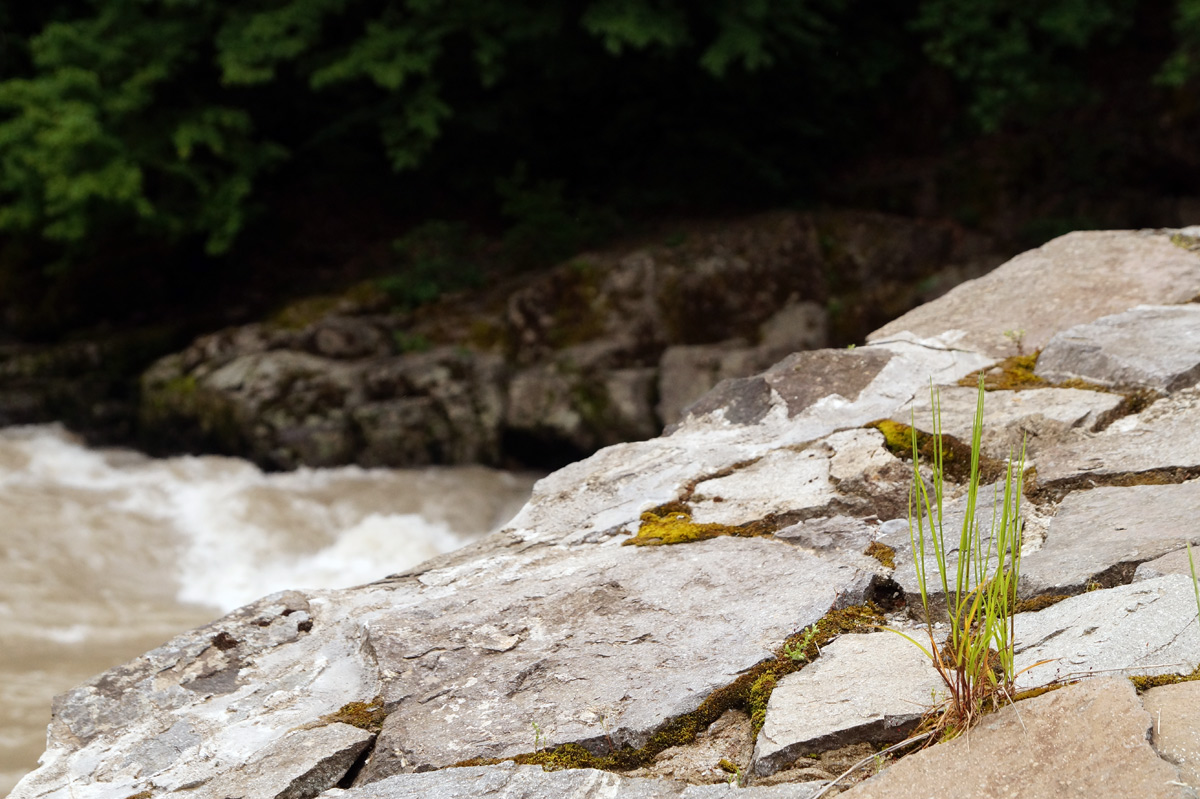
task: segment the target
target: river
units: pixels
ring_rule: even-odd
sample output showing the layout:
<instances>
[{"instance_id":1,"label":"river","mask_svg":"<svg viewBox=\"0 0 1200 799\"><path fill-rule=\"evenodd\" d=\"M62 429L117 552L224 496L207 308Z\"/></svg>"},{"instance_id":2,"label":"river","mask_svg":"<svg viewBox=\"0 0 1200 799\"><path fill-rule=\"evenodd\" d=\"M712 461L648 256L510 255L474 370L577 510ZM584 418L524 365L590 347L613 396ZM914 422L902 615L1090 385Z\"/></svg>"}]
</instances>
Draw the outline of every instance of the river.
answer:
<instances>
[{"instance_id":1,"label":"river","mask_svg":"<svg viewBox=\"0 0 1200 799\"><path fill-rule=\"evenodd\" d=\"M57 425L0 429L0 729L0 795L6 795L43 752L52 697L94 675L260 596L282 589L342 587L369 582L455 548L506 523L527 499L536 476L472 467L395 470L350 467L268 474L240 459L214 456L155 459L131 451L89 449Z\"/></svg>"}]
</instances>

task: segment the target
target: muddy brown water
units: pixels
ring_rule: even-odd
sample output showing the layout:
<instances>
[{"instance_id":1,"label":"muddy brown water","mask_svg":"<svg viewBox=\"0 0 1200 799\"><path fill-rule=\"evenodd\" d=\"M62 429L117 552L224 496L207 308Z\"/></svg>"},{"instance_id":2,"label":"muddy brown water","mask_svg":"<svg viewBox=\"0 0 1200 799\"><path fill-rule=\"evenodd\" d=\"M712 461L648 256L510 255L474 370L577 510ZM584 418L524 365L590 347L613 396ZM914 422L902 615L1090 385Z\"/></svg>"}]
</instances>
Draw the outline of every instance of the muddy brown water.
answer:
<instances>
[{"instance_id":1,"label":"muddy brown water","mask_svg":"<svg viewBox=\"0 0 1200 799\"><path fill-rule=\"evenodd\" d=\"M289 588L341 587L369 582L455 548L501 525L513 516L528 497L537 476L470 467L395 470L346 468L265 474L247 461L221 457L150 458L130 451L88 449L58 426L0 428L0 796L6 795L43 752L52 697L187 630L268 593Z\"/></svg>"}]
</instances>

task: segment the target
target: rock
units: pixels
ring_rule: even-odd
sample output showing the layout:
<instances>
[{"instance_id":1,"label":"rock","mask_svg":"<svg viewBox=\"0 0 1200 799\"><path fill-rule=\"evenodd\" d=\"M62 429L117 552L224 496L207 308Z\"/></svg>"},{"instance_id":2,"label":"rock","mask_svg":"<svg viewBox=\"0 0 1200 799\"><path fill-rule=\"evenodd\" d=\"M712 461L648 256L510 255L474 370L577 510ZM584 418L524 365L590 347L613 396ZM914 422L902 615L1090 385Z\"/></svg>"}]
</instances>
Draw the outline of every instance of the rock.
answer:
<instances>
[{"instance_id":1,"label":"rock","mask_svg":"<svg viewBox=\"0 0 1200 799\"><path fill-rule=\"evenodd\" d=\"M733 794L742 799L808 799L822 786L822 782L766 787L749 787L737 790L725 785L701 786L672 781L624 777L616 774L588 769L547 772L536 766L518 766L506 763L490 767L457 768L424 773L399 775L347 790L333 790L322 795L323 799L472 799L489 796L518 797L522 799L612 799L721 799Z\"/></svg>"},{"instance_id":2,"label":"rock","mask_svg":"<svg viewBox=\"0 0 1200 799\"><path fill-rule=\"evenodd\" d=\"M266 750L256 755L235 772L227 772L212 781L193 788L185 788L186 795L198 799L225 799L230 796L259 797L274 799L308 799L334 787L350 770L360 756L374 740L374 734L346 724L336 723L314 729L290 732Z\"/></svg>"},{"instance_id":3,"label":"rock","mask_svg":"<svg viewBox=\"0 0 1200 799\"><path fill-rule=\"evenodd\" d=\"M962 284L941 297L907 313L868 336L869 343L893 340L905 332L920 339L936 338L943 343L987 354L995 360L1018 353L1017 338L1026 353L1044 348L1057 332L1144 304L1184 303L1200 293L1200 256L1172 244L1167 236L1146 232L1107 231L1070 233L1015 258L983 277Z\"/></svg>"},{"instance_id":4,"label":"rock","mask_svg":"<svg viewBox=\"0 0 1200 799\"><path fill-rule=\"evenodd\" d=\"M519 463L540 468L557 467L610 444L653 437L719 380L751 376L792 352L829 344L828 305L846 294L839 335L856 340L874 323L911 307L925 278L981 263L981 241L951 225L907 220L878 214L789 212L692 227L681 243L586 253L545 272L516 276L471 294L447 297L409 313L382 313L381 291L358 286L342 298L322 297L296 303L269 321L202 336L184 350L157 362L143 374L139 422L142 445L157 451L214 451L243 455L271 468L348 463L401 466L440 462ZM32 405L20 392L7 402L15 411ZM0 415L7 403L0 391Z\"/></svg>"},{"instance_id":5,"label":"rock","mask_svg":"<svg viewBox=\"0 0 1200 799\"><path fill-rule=\"evenodd\" d=\"M824 512L837 500L838 494L829 479L829 458L817 449L810 448L799 451L784 449L776 450L751 464L725 475L697 483L691 500L696 523L743 524L767 517L796 513L814 515Z\"/></svg>"},{"instance_id":6,"label":"rock","mask_svg":"<svg viewBox=\"0 0 1200 799\"><path fill-rule=\"evenodd\" d=\"M1038 480L1042 485L1052 487L1071 487L1077 485L1101 485L1148 472L1191 474L1200 468L1200 390L1192 386L1160 400L1139 413L1121 418L1098 434L1072 436L1064 442L1039 449L1037 456ZM1172 479L1168 474L1161 479Z\"/></svg>"},{"instance_id":7,"label":"rock","mask_svg":"<svg viewBox=\"0 0 1200 799\"><path fill-rule=\"evenodd\" d=\"M1196 722L1200 717L1200 682L1187 682L1151 688L1142 696L1142 704L1151 716L1151 744L1162 758L1179 768L1181 781L1200 790L1200 725Z\"/></svg>"},{"instance_id":8,"label":"rock","mask_svg":"<svg viewBox=\"0 0 1200 799\"><path fill-rule=\"evenodd\" d=\"M1108 678L1092 680L1031 699L988 716L969 734L908 756L841 795L849 799L921 799L944 795L948 785L953 786L953 795L962 799L993 799L999 792L1028 799L1088 799L1099 796L1185 799L1195 794L1178 784L1179 771L1158 757L1146 739L1152 718L1140 705L1132 685L1126 680Z\"/></svg>"},{"instance_id":9,"label":"rock","mask_svg":"<svg viewBox=\"0 0 1200 799\"><path fill-rule=\"evenodd\" d=\"M1189 562L1188 552L1185 547L1181 547L1155 559L1144 562L1137 566L1133 576L1133 583L1156 578L1169 574L1178 574L1191 575L1193 562L1198 576L1200 573L1200 548L1193 547L1192 562Z\"/></svg>"},{"instance_id":10,"label":"rock","mask_svg":"<svg viewBox=\"0 0 1200 799\"><path fill-rule=\"evenodd\" d=\"M1071 430L1091 431L1109 420L1123 400L1120 395L1074 389L1046 388L1017 391L990 391L985 398L983 440L986 454L999 459L1019 454L1023 443L1027 443L1027 459L1031 460L1035 451L1063 438ZM959 386L947 386L938 388L942 432L970 445L977 403L977 389ZM927 390L891 417L895 421L916 426L919 431L932 432L932 405Z\"/></svg>"},{"instance_id":11,"label":"rock","mask_svg":"<svg viewBox=\"0 0 1200 799\"><path fill-rule=\"evenodd\" d=\"M1172 575L1152 580L1095 591L1066 599L1037 613L1023 613L1015 616L1016 668L1025 672L1016 679L1019 688L1035 687L1054 680L1077 679L1095 673L1134 675L1189 674L1200 662L1200 633L1196 625L1197 606L1190 577Z\"/></svg>"},{"instance_id":12,"label":"rock","mask_svg":"<svg viewBox=\"0 0 1200 799\"><path fill-rule=\"evenodd\" d=\"M921 650L900 636L887 632L867 635L844 635L822 649L820 657L802 671L784 676L771 695L764 725L755 745L753 773L763 777L790 765L798 756L866 741L878 744L899 742L916 726L936 691L945 689L942 681Z\"/></svg>"},{"instance_id":13,"label":"rock","mask_svg":"<svg viewBox=\"0 0 1200 799\"><path fill-rule=\"evenodd\" d=\"M839 515L826 518L819 518L802 521L779 530L775 533L777 537L814 550L829 550L851 552L861 552L874 540L877 527L869 522L853 517Z\"/></svg>"},{"instance_id":14,"label":"rock","mask_svg":"<svg viewBox=\"0 0 1200 799\"><path fill-rule=\"evenodd\" d=\"M1071 493L1059 504L1040 549L1025 556L1022 562L1021 591L1030 595L1047 593L1066 594L1081 592L1090 582L1108 586L1129 582L1137 565L1183 547L1186 541L1200 545L1200 532L1195 523L1196 508L1200 506L1200 480L1176 485L1145 485L1125 487L1104 487Z\"/></svg>"},{"instance_id":15,"label":"rock","mask_svg":"<svg viewBox=\"0 0 1200 799\"><path fill-rule=\"evenodd\" d=\"M1140 306L1056 333L1038 357L1036 374L1044 379L1057 382L1074 379L1110 387L1128 388L1146 388L1161 392L1169 392L1195 384L1200 377L1200 305ZM1145 345L1148 341L1156 342L1152 348Z\"/></svg>"},{"instance_id":16,"label":"rock","mask_svg":"<svg viewBox=\"0 0 1200 799\"><path fill-rule=\"evenodd\" d=\"M732 775L719 765L722 760L732 764L744 774L749 770L754 742L750 718L746 713L736 710L728 710L706 730L698 734L695 742L682 746L670 747L659 754L651 765L629 773L630 777L648 777L681 781L696 784L726 784Z\"/></svg>"},{"instance_id":17,"label":"rock","mask_svg":"<svg viewBox=\"0 0 1200 799\"><path fill-rule=\"evenodd\" d=\"M820 556L778 541L724 537L685 545L643 548L614 546L540 547L524 555L504 554L469 577L433 571L410 581L409 600L369 622L368 642L383 675L382 693L392 710L364 774L367 781L402 772L442 767L473 757L507 757L533 750L532 722L543 730L542 746L576 742L599 754L626 744L639 748L665 720L695 710L703 698L768 656L794 628L816 622L838 599L850 605L868 589L871 575L843 557ZM736 581L724 579L732 563L742 577ZM804 591L786 590L802 579Z\"/></svg>"}]
</instances>

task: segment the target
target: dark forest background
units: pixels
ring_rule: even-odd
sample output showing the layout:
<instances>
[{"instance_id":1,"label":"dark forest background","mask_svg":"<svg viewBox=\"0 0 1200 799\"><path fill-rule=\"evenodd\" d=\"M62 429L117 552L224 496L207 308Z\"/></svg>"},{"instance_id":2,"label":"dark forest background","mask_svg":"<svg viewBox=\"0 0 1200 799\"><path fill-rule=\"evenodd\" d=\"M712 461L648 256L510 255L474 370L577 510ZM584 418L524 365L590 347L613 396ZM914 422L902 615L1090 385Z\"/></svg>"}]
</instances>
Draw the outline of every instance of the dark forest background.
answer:
<instances>
[{"instance_id":1,"label":"dark forest background","mask_svg":"<svg viewBox=\"0 0 1200 799\"><path fill-rule=\"evenodd\" d=\"M1015 252L1071 229L1171 225L1200 217L1200 0L594 0L590 2L481 2L477 0L69 0L0 5L0 303L6 335L31 341L187 319L191 328L245 321L289 296L373 277L409 306L504 270L530 269L672 218L731 215L779 207L853 207L948 219L993 234Z\"/></svg>"}]
</instances>

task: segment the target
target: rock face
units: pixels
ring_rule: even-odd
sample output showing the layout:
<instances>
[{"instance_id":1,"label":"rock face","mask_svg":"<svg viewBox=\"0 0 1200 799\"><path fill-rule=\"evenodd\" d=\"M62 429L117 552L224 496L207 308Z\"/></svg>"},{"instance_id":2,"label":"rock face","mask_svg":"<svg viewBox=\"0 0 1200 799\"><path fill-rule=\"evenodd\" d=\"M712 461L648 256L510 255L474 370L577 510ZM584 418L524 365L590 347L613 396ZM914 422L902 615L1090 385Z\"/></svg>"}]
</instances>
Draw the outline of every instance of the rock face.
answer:
<instances>
[{"instance_id":1,"label":"rock face","mask_svg":"<svg viewBox=\"0 0 1200 799\"><path fill-rule=\"evenodd\" d=\"M1029 439L1021 598L1042 600L1014 618L1021 686L1080 677L1085 681L996 712L969 735L888 764L876 750L901 736L942 690L922 652L899 637L872 631L881 618L861 604L879 602L900 627L920 605L907 521L910 463L884 432L926 399L930 381L943 390L946 433L963 436L974 372L1011 369L1012 340L1002 330L1024 326L1023 347L1147 302L1162 305L1200 295L1200 258L1161 233L1097 233L1066 236L927 306L856 349L799 351L757 375L723 380L659 438L613 445L547 476L505 530L407 572L355 589L274 595L175 640L58 698L42 766L17 785L13 799L296 797L511 796L725 796L721 779L748 782L747 797L808 796L833 777L823 765L867 758L851 796L932 796L948 783L962 796L994 796L998 784L1017 796L1195 796L1185 726L1174 726L1163 699L1163 733L1149 745L1151 717L1124 676L1189 675L1200 661L1200 632L1191 577L1168 563L1196 534L1187 518L1195 505L1197 388L1141 376L1122 394L1075 387L988 393L989 453L998 458L1015 437ZM230 359L200 358L190 367L199 404L215 379L227 396L268 397L269 349L245 330ZM418 377L371 357L293 382L288 403L359 392L361 368L418 384ZM372 401L403 417L410 399L441 407L446 425L474 423L446 408L503 407L429 377L425 397L376 395ZM332 452L344 443L315 410L288 447ZM375 353L380 339L333 329L311 340L325 352ZM963 486L950 480L945 500L952 544L964 516ZM555 320L529 317L530 341L554 354ZM278 350L280 361L299 373L321 355ZM453 351L430 350L424 365L450 374ZM621 366L605 377L635 388L644 379ZM645 284L629 279L621 301L633 309ZM264 418L300 419L262 399ZM1157 323L1150 319L1142 348L1154 350ZM263 434L261 447L279 446L278 434ZM552 307L530 300L520 313Z\"/></svg>"},{"instance_id":2,"label":"rock face","mask_svg":"<svg viewBox=\"0 0 1200 799\"><path fill-rule=\"evenodd\" d=\"M688 231L681 243L585 254L547 273L496 286L481 296L453 297L412 314L389 313L385 295L360 290L336 301L300 303L269 322L214 333L157 362L143 376L140 424L145 442L152 447L214 450L243 455L271 469L345 464L405 466L438 463L559 465L618 442L649 439L681 419L687 407L720 381L756 374L793 352L824 347L833 339L853 340L919 301L919 286L941 275L979 274L998 263L987 242L948 225L914 222L876 213L780 213ZM827 308L846 309L832 322Z\"/></svg>"}]
</instances>

